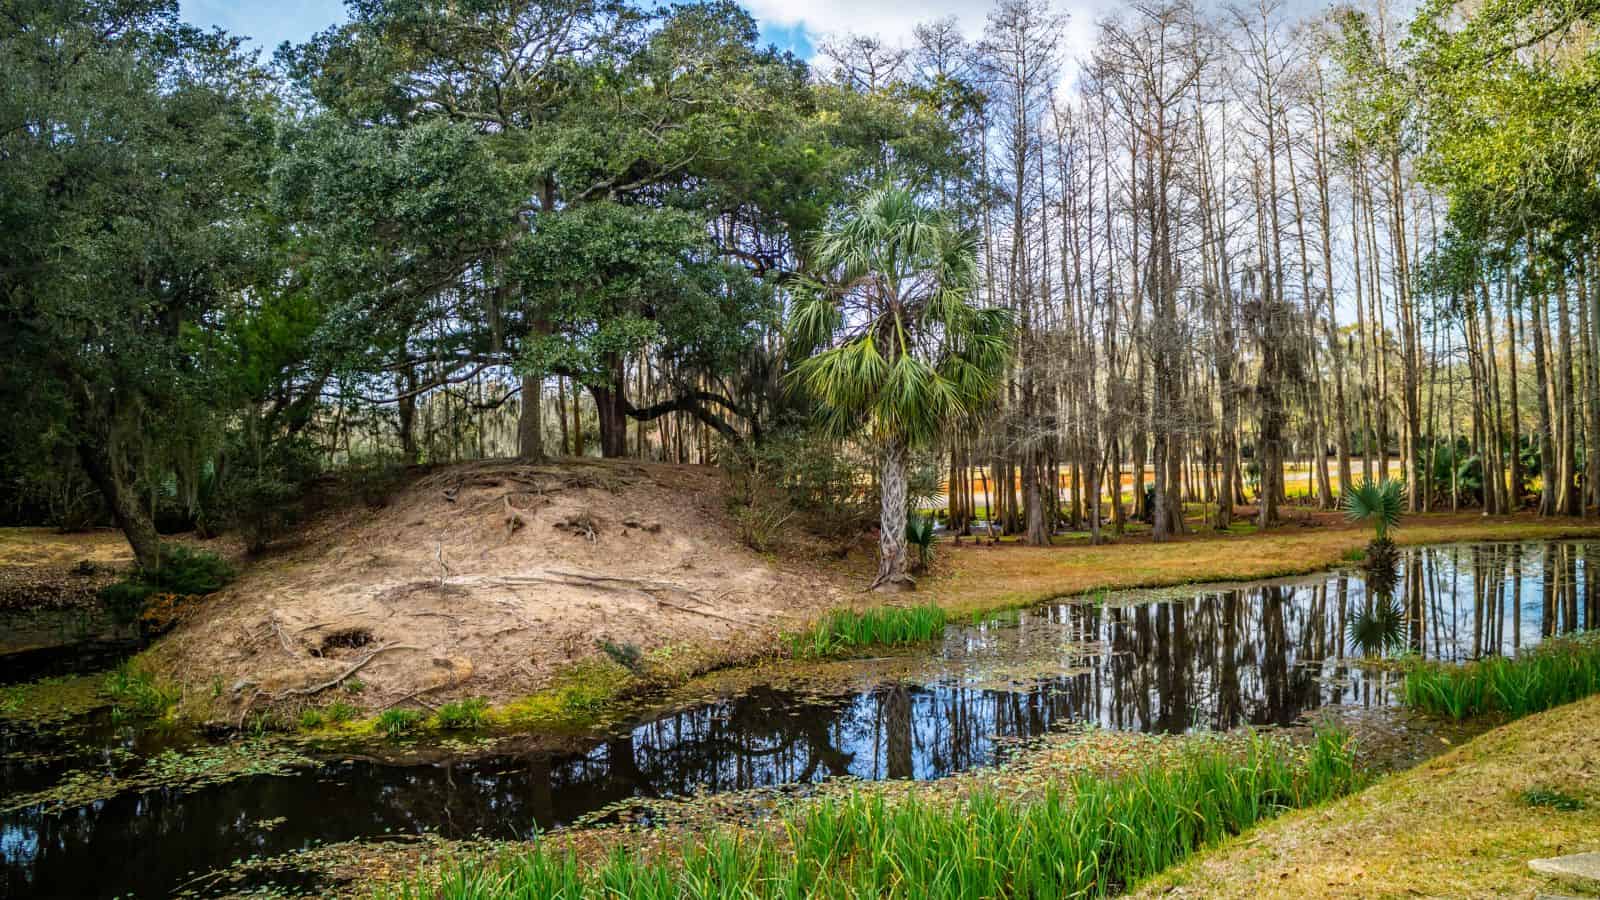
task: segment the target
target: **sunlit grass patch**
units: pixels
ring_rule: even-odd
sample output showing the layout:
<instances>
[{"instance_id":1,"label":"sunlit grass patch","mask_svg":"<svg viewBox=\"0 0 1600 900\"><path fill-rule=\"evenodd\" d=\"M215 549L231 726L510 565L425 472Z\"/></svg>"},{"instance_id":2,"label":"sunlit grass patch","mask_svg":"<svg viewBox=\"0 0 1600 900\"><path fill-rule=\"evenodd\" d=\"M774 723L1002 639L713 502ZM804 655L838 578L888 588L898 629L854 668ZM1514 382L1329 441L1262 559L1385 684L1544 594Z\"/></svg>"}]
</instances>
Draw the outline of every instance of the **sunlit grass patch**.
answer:
<instances>
[{"instance_id":1,"label":"sunlit grass patch","mask_svg":"<svg viewBox=\"0 0 1600 900\"><path fill-rule=\"evenodd\" d=\"M1042 897L1097 896L1132 885L1201 848L1292 808L1320 803L1358 787L1351 744L1342 734L1328 732L1298 754L1268 738L1252 737L1242 752L1211 749L1186 755L1174 768L1149 768L1118 778L1082 776L1024 800L981 791L949 802L860 792L822 798L790 809L775 829L715 829L688 841L677 855L640 856L620 848L596 865L542 846L497 859L471 861L445 872L438 883L423 877L376 894L393 900L490 900L515 897L610 898L744 897Z\"/></svg>"},{"instance_id":2,"label":"sunlit grass patch","mask_svg":"<svg viewBox=\"0 0 1600 900\"><path fill-rule=\"evenodd\" d=\"M942 607L931 603L912 607L882 606L860 611L842 609L832 611L810 628L789 637L790 651L797 658L817 658L854 653L873 646L901 646L929 641L941 636L949 618Z\"/></svg>"}]
</instances>

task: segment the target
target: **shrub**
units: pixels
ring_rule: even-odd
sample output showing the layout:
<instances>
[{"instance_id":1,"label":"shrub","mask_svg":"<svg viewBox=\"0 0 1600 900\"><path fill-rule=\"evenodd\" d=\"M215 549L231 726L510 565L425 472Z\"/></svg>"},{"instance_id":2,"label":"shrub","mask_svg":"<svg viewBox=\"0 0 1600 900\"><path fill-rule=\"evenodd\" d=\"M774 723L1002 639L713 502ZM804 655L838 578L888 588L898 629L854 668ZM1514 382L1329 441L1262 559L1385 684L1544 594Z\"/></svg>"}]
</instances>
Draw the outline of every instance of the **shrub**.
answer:
<instances>
[{"instance_id":1,"label":"shrub","mask_svg":"<svg viewBox=\"0 0 1600 900\"><path fill-rule=\"evenodd\" d=\"M476 697L443 704L436 714L436 723L439 728L449 730L464 730L484 728L488 723L488 703L484 698Z\"/></svg>"},{"instance_id":2,"label":"shrub","mask_svg":"<svg viewBox=\"0 0 1600 900\"><path fill-rule=\"evenodd\" d=\"M931 516L914 514L908 517L906 533L908 543L916 548L918 556L917 568L919 571L926 570L932 561L935 537L935 519Z\"/></svg>"},{"instance_id":3,"label":"shrub","mask_svg":"<svg viewBox=\"0 0 1600 900\"><path fill-rule=\"evenodd\" d=\"M97 594L116 622L125 625L139 622L146 636L160 633L168 629L194 608L192 598L214 593L233 579L235 573L231 565L215 553L178 545L161 548L162 566L154 572L140 571L123 580L103 587Z\"/></svg>"},{"instance_id":4,"label":"shrub","mask_svg":"<svg viewBox=\"0 0 1600 900\"><path fill-rule=\"evenodd\" d=\"M394 739L402 737L415 731L419 728L424 718L423 714L418 711L409 709L391 709L383 711L377 718L375 727L387 737Z\"/></svg>"},{"instance_id":5,"label":"shrub","mask_svg":"<svg viewBox=\"0 0 1600 900\"><path fill-rule=\"evenodd\" d=\"M638 675L642 673L643 667L643 653L637 644L626 642L620 645L603 638L596 641L597 646L607 657L633 674Z\"/></svg>"},{"instance_id":6,"label":"shrub","mask_svg":"<svg viewBox=\"0 0 1600 900\"><path fill-rule=\"evenodd\" d=\"M320 455L315 445L305 440L294 439L274 442L259 450L239 448L234 452L235 464L223 472L216 488L206 502L200 523L209 533L231 528L237 529L249 552L258 553L297 523L303 515L306 487L319 471Z\"/></svg>"}]
</instances>

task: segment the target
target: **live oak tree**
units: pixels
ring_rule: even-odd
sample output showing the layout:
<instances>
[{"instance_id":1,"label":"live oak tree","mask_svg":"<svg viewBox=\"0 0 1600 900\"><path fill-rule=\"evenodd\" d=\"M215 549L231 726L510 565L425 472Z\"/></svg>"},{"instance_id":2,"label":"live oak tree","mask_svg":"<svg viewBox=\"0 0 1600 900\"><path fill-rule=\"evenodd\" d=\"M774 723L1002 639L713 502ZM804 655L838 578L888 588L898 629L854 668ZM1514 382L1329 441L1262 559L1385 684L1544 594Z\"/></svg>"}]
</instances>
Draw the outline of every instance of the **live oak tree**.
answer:
<instances>
[{"instance_id":1,"label":"live oak tree","mask_svg":"<svg viewBox=\"0 0 1600 900\"><path fill-rule=\"evenodd\" d=\"M223 324L248 287L265 283L259 214L265 160L271 141L270 111L233 39L178 24L176 3L149 0L67 3L7 2L0 33L0 234L0 410L15 441L56 456L59 465L81 466L126 535L141 568L159 568L160 552L148 491L170 471L194 476L203 445L216 439L237 386L230 377Z\"/></svg>"},{"instance_id":2,"label":"live oak tree","mask_svg":"<svg viewBox=\"0 0 1600 900\"><path fill-rule=\"evenodd\" d=\"M935 441L946 428L992 399L1012 353L1012 318L1008 310L976 304L976 248L972 234L956 226L947 213L927 205L905 187L885 186L867 194L819 231L811 242L808 272L799 283L790 325L791 349L798 359L792 377L818 403L820 423L832 433L866 439L877 453L880 497L880 558L875 590L908 590L916 584L907 571L907 472L909 451Z\"/></svg>"}]
</instances>

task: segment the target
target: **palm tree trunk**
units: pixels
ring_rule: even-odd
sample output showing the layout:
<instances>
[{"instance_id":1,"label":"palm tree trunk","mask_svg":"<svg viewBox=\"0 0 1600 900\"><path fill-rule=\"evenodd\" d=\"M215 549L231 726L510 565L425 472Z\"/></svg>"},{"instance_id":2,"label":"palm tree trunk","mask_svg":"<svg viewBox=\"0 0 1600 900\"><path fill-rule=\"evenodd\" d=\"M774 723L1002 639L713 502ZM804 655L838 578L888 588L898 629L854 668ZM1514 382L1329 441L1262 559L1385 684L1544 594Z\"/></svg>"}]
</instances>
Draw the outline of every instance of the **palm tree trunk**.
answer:
<instances>
[{"instance_id":1,"label":"palm tree trunk","mask_svg":"<svg viewBox=\"0 0 1600 900\"><path fill-rule=\"evenodd\" d=\"M915 582L907 572L907 549L906 530L908 495L908 452L903 440L893 439L884 444L880 450L880 555L878 575L872 586L875 591L902 591L914 589Z\"/></svg>"}]
</instances>

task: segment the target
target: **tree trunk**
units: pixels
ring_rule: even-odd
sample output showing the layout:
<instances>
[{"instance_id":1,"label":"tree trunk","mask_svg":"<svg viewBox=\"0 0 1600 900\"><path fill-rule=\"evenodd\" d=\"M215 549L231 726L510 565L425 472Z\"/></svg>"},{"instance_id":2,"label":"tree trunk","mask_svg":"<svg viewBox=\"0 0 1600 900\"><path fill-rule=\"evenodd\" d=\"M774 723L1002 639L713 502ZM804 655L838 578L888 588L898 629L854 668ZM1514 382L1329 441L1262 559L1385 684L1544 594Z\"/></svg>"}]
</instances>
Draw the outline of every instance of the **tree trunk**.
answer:
<instances>
[{"instance_id":1,"label":"tree trunk","mask_svg":"<svg viewBox=\"0 0 1600 900\"><path fill-rule=\"evenodd\" d=\"M535 462L544 460L544 451L542 439L542 378L525 375L520 378L522 405L518 421L518 457Z\"/></svg>"},{"instance_id":2,"label":"tree trunk","mask_svg":"<svg viewBox=\"0 0 1600 900\"><path fill-rule=\"evenodd\" d=\"M878 574L872 588L881 592L914 590L915 582L907 572L907 545L906 532L908 493L908 450L902 441L890 440L880 450L880 554Z\"/></svg>"},{"instance_id":3,"label":"tree trunk","mask_svg":"<svg viewBox=\"0 0 1600 900\"><path fill-rule=\"evenodd\" d=\"M149 511L135 494L132 486L118 472L114 461L108 459L103 451L87 442L80 442L78 446L79 458L89 478L106 500L117 526L122 530L134 554L138 567L147 572L154 572L160 568L160 540Z\"/></svg>"}]
</instances>

